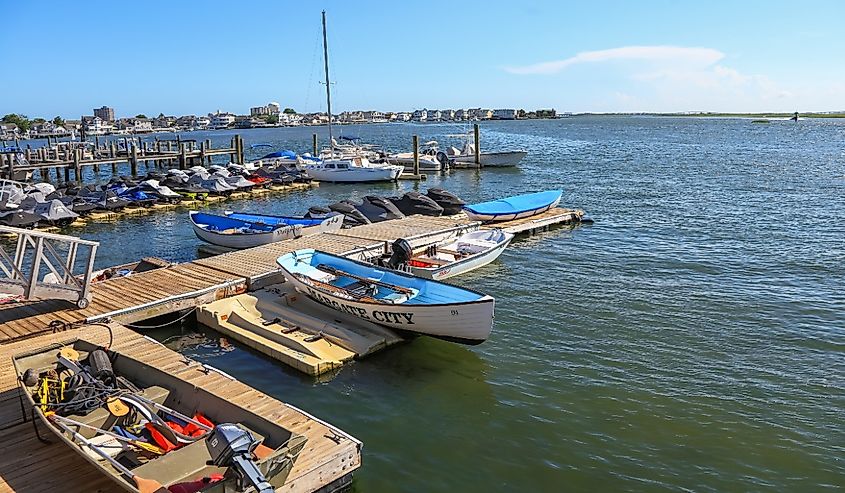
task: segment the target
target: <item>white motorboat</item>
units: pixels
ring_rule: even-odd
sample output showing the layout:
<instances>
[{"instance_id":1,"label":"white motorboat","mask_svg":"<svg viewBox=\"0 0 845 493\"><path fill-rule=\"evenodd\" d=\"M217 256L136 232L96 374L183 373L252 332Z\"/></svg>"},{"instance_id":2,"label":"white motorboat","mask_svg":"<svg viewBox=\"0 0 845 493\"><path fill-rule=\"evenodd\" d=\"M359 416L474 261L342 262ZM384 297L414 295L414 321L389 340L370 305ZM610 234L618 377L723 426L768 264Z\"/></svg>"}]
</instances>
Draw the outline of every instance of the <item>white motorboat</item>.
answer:
<instances>
[{"instance_id":1,"label":"white motorboat","mask_svg":"<svg viewBox=\"0 0 845 493\"><path fill-rule=\"evenodd\" d=\"M444 280L484 266L497 259L515 236L499 229L492 230L480 230L425 247L420 253L413 254L405 263L399 266L400 270L405 270L417 276L437 280Z\"/></svg>"}]
</instances>

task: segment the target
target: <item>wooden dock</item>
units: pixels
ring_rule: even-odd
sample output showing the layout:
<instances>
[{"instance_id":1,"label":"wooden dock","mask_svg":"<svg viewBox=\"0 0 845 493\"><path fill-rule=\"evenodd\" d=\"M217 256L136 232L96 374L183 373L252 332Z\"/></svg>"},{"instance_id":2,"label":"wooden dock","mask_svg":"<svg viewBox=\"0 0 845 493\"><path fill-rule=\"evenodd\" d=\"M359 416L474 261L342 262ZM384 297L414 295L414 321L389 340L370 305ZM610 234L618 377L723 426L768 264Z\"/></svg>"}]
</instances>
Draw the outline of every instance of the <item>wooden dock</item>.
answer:
<instances>
[{"instance_id":1,"label":"wooden dock","mask_svg":"<svg viewBox=\"0 0 845 493\"><path fill-rule=\"evenodd\" d=\"M309 439L292 472L288 482L280 491L332 491L351 482L351 473L361 465L361 442L296 408L278 401L229 377L171 351L160 344L121 325L196 307L202 304L279 282L282 278L274 259L297 248L313 248L354 257L384 250L391 240L401 237L419 240L453 234L479 225L460 215L440 218L417 216L290 240L166 267L94 284L92 288L93 300L85 310L79 310L62 301L37 301L0 305L0 486L0 493L8 491L114 491L113 485L85 461L59 443L44 445L35 437L31 422L25 422L11 356L21 351L78 337L104 344L108 341L107 331L93 321L109 322L114 332L113 349L142 360L200 386L223 394L234 403L247 405ZM512 233L531 233L547 229L555 224L574 224L581 220L584 211L558 208L532 218L496 224Z\"/></svg>"},{"instance_id":2,"label":"wooden dock","mask_svg":"<svg viewBox=\"0 0 845 493\"><path fill-rule=\"evenodd\" d=\"M114 335L111 349L149 364L222 397L237 405L248 407L265 418L307 438L307 443L297 459L285 485L277 490L288 492L332 491L350 483L352 474L361 464L361 441L291 405L279 401L213 368L189 359L148 338L117 324L110 324ZM107 344L110 336L104 327L91 325L82 328L37 336L28 340L0 345L0 492L109 492L117 490L115 485L91 464L53 437L51 444L44 444L36 437L29 412L23 417L20 392L12 362L12 356L21 352L79 338L98 344ZM50 437L50 432L39 422L41 437Z\"/></svg>"},{"instance_id":3,"label":"wooden dock","mask_svg":"<svg viewBox=\"0 0 845 493\"><path fill-rule=\"evenodd\" d=\"M0 344L51 331L57 326L109 318L124 323L131 323L190 308L228 296L280 282L282 278L275 261L280 255L301 248L311 248L353 257L384 250L387 244L400 237L411 241L456 233L477 224L461 214L447 217L415 216L288 240L258 247L236 251L98 283L92 286L92 303L82 311L62 301L37 301L0 305ZM553 224L576 224L584 214L579 210L557 208L531 218L495 224L511 233L529 233L549 228Z\"/></svg>"}]
</instances>

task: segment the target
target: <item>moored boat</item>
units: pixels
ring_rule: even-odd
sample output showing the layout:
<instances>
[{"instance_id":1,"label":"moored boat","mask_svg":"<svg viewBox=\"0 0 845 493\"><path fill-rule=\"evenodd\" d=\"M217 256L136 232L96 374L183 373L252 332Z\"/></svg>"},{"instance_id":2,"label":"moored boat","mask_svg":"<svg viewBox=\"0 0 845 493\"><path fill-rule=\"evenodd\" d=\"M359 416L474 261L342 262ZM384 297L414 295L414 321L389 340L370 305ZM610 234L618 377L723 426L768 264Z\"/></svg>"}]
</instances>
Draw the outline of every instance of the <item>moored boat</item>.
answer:
<instances>
[{"instance_id":1,"label":"moored boat","mask_svg":"<svg viewBox=\"0 0 845 493\"><path fill-rule=\"evenodd\" d=\"M405 240L401 239L394 243L393 248L394 254L400 254L393 257L401 264L391 267L406 271L416 276L437 280L444 280L484 266L497 259L513 239L514 235L498 229L473 231L451 239L425 247L422 251L414 254L409 245L396 244Z\"/></svg>"},{"instance_id":2,"label":"moored boat","mask_svg":"<svg viewBox=\"0 0 845 493\"><path fill-rule=\"evenodd\" d=\"M194 231L197 237L206 242L223 247L239 249L254 247L301 236L303 226L299 224L287 225L273 225L250 222L219 215L190 211L189 216Z\"/></svg>"},{"instance_id":3,"label":"moored boat","mask_svg":"<svg viewBox=\"0 0 845 493\"><path fill-rule=\"evenodd\" d=\"M463 207L465 213L470 219L488 222L513 220L533 216L547 211L559 205L562 193L559 189L510 197L493 201L467 205Z\"/></svg>"},{"instance_id":4,"label":"moored boat","mask_svg":"<svg viewBox=\"0 0 845 493\"><path fill-rule=\"evenodd\" d=\"M494 300L491 296L455 286L397 271L379 268L370 264L310 249L302 249L277 258L286 278L299 291L316 301L337 311L354 315L360 318L386 327L411 333L425 335L465 344L479 344L488 338L493 326Z\"/></svg>"},{"instance_id":5,"label":"moored boat","mask_svg":"<svg viewBox=\"0 0 845 493\"><path fill-rule=\"evenodd\" d=\"M74 339L15 355L13 361L26 405L67 448L67 454L77 453L114 481L116 488L131 492L169 491L239 492L254 491L266 493L282 486L305 443L305 438L249 410L166 372L123 354L102 348L84 340Z\"/></svg>"},{"instance_id":6,"label":"moored boat","mask_svg":"<svg viewBox=\"0 0 845 493\"><path fill-rule=\"evenodd\" d=\"M226 211L225 215L230 218L248 222L278 227L282 226L301 225L300 235L303 236L324 232L330 232L339 230L343 223L344 218L342 214L337 214L322 218L316 218L254 214Z\"/></svg>"}]
</instances>

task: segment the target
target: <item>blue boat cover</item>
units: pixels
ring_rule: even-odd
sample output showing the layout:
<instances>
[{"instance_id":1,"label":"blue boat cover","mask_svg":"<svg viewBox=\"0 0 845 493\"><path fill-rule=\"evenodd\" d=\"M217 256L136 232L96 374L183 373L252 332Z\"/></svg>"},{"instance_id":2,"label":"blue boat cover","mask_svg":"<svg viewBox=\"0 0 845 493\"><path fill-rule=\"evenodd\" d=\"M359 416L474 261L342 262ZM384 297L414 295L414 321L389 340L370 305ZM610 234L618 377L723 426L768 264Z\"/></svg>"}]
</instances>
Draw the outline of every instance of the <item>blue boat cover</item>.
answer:
<instances>
[{"instance_id":1,"label":"blue boat cover","mask_svg":"<svg viewBox=\"0 0 845 493\"><path fill-rule=\"evenodd\" d=\"M282 150L280 151L276 151L268 154L260 158L261 159L283 158L296 159L296 153L290 150Z\"/></svg>"},{"instance_id":2,"label":"blue boat cover","mask_svg":"<svg viewBox=\"0 0 845 493\"><path fill-rule=\"evenodd\" d=\"M477 214L490 215L505 215L522 213L546 207L560 199L563 191L557 190L547 191L515 196L493 201L467 205L463 207Z\"/></svg>"},{"instance_id":3,"label":"blue boat cover","mask_svg":"<svg viewBox=\"0 0 845 493\"><path fill-rule=\"evenodd\" d=\"M318 225L325 219L319 219L298 217L278 216L254 214L242 213L230 213L226 217L252 223L264 224L272 226L301 225L304 227Z\"/></svg>"},{"instance_id":4,"label":"blue boat cover","mask_svg":"<svg viewBox=\"0 0 845 493\"><path fill-rule=\"evenodd\" d=\"M218 215L197 212L190 215L192 221L199 226L203 226L210 231L221 231L233 229L241 231L245 233L270 232L275 230L279 227L270 225L249 222Z\"/></svg>"}]
</instances>

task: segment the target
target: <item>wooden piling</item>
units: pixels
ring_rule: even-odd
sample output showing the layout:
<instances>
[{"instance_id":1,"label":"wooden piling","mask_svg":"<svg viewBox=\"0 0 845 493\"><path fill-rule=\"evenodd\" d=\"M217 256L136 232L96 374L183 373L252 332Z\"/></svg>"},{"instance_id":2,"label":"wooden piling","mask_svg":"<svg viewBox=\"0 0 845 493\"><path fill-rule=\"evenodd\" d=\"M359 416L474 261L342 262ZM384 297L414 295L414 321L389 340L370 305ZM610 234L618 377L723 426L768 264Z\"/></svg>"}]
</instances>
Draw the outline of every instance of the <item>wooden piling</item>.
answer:
<instances>
[{"instance_id":1,"label":"wooden piling","mask_svg":"<svg viewBox=\"0 0 845 493\"><path fill-rule=\"evenodd\" d=\"M73 162L75 177L76 181L81 184L82 180L81 168L80 161L82 150L80 149L73 149Z\"/></svg>"},{"instance_id":2,"label":"wooden piling","mask_svg":"<svg viewBox=\"0 0 845 493\"><path fill-rule=\"evenodd\" d=\"M131 148L130 167L130 172L132 177L136 177L137 175L138 154L138 150L137 145L133 143Z\"/></svg>"},{"instance_id":3,"label":"wooden piling","mask_svg":"<svg viewBox=\"0 0 845 493\"><path fill-rule=\"evenodd\" d=\"M474 155L475 163L478 168L482 167L480 160L480 133L479 124L475 123L473 128L474 134Z\"/></svg>"},{"instance_id":4,"label":"wooden piling","mask_svg":"<svg viewBox=\"0 0 845 493\"><path fill-rule=\"evenodd\" d=\"M417 135L413 135L412 139L413 157L413 175L420 175L419 166L419 140Z\"/></svg>"},{"instance_id":5,"label":"wooden piling","mask_svg":"<svg viewBox=\"0 0 845 493\"><path fill-rule=\"evenodd\" d=\"M179 149L180 147L179 162L179 169L183 171L186 167L186 150L184 145L180 142Z\"/></svg>"},{"instance_id":6,"label":"wooden piling","mask_svg":"<svg viewBox=\"0 0 845 493\"><path fill-rule=\"evenodd\" d=\"M313 151L312 152L312 156L317 157L318 155L318 137L316 133L312 134L312 147Z\"/></svg>"}]
</instances>

